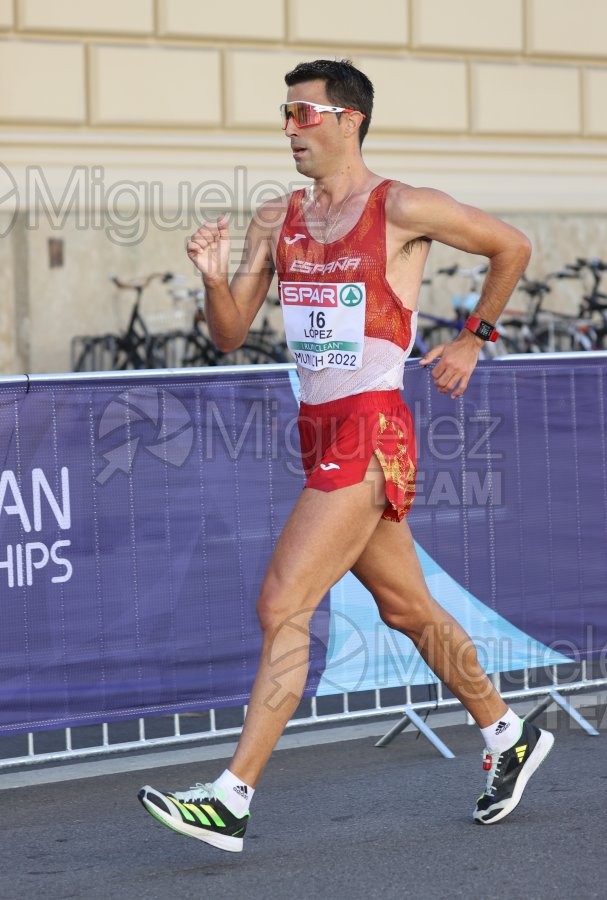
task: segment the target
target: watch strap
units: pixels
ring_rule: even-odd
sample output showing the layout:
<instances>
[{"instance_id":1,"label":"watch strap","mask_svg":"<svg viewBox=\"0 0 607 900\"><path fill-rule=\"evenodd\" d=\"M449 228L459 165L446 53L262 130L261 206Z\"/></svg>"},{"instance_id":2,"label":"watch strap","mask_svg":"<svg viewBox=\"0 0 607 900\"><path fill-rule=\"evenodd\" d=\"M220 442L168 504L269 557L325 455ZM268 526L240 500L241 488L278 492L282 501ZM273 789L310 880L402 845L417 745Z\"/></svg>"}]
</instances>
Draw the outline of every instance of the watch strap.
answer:
<instances>
[{"instance_id":1,"label":"watch strap","mask_svg":"<svg viewBox=\"0 0 607 900\"><path fill-rule=\"evenodd\" d=\"M477 316L469 316L466 321L464 327L469 330L477 336L486 341L495 342L498 337L498 332L493 324Z\"/></svg>"}]
</instances>

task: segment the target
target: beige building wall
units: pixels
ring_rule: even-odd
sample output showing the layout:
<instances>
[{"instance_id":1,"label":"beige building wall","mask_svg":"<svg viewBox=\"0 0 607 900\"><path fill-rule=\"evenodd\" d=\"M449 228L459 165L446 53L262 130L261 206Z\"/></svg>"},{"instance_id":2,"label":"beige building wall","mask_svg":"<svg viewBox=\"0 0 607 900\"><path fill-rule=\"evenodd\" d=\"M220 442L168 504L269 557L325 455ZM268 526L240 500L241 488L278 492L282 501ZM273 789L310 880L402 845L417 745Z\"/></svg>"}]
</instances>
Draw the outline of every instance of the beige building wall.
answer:
<instances>
[{"instance_id":1,"label":"beige building wall","mask_svg":"<svg viewBox=\"0 0 607 900\"><path fill-rule=\"evenodd\" d=\"M234 222L236 259L248 212L266 197L299 185L276 115L284 95L283 73L303 58L350 56L374 81L377 99L371 130L365 145L367 163L375 170L415 185L431 185L489 210L524 228L535 243L530 273L539 276L578 255L607 256L607 43L607 5L601 0L379 0L265 0L217 4L208 0L52 0L0 0L0 373L62 371L70 368L69 346L72 335L117 330L125 323L130 302L108 282L111 271L128 278L160 269L182 272L193 285L196 280L183 254L186 238L206 212L230 211ZM185 319L162 288L154 288L146 302L152 325L160 329ZM449 288L438 279L423 300L429 307L446 308ZM447 261L473 262L454 250L435 247L428 274ZM577 287L567 284L553 302L575 310ZM63 264L51 267L50 240L62 240Z\"/></svg>"}]
</instances>

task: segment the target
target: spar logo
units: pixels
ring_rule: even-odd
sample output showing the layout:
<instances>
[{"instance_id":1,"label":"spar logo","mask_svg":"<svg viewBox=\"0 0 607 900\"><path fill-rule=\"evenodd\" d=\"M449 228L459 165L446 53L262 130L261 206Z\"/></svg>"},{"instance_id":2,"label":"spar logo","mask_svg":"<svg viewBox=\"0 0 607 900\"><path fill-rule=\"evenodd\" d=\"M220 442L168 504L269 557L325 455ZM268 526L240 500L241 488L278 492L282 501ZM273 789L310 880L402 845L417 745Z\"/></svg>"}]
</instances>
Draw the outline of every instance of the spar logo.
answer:
<instances>
[{"instance_id":1,"label":"spar logo","mask_svg":"<svg viewBox=\"0 0 607 900\"><path fill-rule=\"evenodd\" d=\"M300 306L332 308L337 308L339 304L348 307L358 306L364 298L364 283L317 283L281 282L281 299L284 306Z\"/></svg>"},{"instance_id":2,"label":"spar logo","mask_svg":"<svg viewBox=\"0 0 607 900\"><path fill-rule=\"evenodd\" d=\"M363 291L359 285L354 283L343 286L339 293L339 299L341 304L345 306L351 307L359 305L362 301L364 296Z\"/></svg>"}]
</instances>

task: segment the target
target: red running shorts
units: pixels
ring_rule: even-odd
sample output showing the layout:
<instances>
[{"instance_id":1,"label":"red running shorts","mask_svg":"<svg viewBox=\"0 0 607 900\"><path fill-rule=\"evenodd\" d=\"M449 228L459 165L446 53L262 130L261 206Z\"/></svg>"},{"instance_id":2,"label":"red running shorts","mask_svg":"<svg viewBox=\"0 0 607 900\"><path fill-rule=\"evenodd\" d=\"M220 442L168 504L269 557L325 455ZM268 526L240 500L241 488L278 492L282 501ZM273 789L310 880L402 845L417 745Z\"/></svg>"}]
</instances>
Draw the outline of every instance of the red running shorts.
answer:
<instances>
[{"instance_id":1,"label":"red running shorts","mask_svg":"<svg viewBox=\"0 0 607 900\"><path fill-rule=\"evenodd\" d=\"M397 522L402 520L411 507L415 494L416 452L413 418L398 390L361 393L321 404L309 405L301 402L298 422L303 466L307 479L304 486L327 492L362 482L373 454L377 457L385 476L386 507L381 518Z\"/></svg>"}]
</instances>

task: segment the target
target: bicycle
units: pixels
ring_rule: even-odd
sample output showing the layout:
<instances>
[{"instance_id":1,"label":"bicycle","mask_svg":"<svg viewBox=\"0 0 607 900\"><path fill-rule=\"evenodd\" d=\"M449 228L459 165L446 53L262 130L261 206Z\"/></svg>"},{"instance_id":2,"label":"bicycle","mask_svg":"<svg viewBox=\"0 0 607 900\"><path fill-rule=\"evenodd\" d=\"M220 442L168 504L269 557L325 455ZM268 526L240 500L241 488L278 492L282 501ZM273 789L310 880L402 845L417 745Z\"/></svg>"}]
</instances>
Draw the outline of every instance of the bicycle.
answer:
<instances>
[{"instance_id":1,"label":"bicycle","mask_svg":"<svg viewBox=\"0 0 607 900\"><path fill-rule=\"evenodd\" d=\"M272 363L289 361L286 353L282 352L278 341L276 346L252 331L242 346L233 351L225 353L217 349L204 328L203 291L199 289L170 289L174 301L190 297L197 303L190 329L186 331L178 329L166 332L151 333L143 317L141 307L143 291L156 279L165 284L173 283L183 278L168 272L155 274L126 283L115 275L111 276L112 282L121 290L135 290L135 299L127 327L123 334L108 334L93 336L77 336L72 339L72 369L77 372L134 369L178 368L183 367ZM264 325L265 333L269 335L269 322Z\"/></svg>"},{"instance_id":2,"label":"bicycle","mask_svg":"<svg viewBox=\"0 0 607 900\"><path fill-rule=\"evenodd\" d=\"M602 279L607 269L607 262L597 258L584 259L579 257L575 263L565 266L580 277L583 271L591 272L592 286L589 293L583 295L579 311L580 317L589 316L589 325L594 341L593 349L605 349L607 342L607 294L600 290Z\"/></svg>"},{"instance_id":3,"label":"bicycle","mask_svg":"<svg viewBox=\"0 0 607 900\"><path fill-rule=\"evenodd\" d=\"M259 328L250 329L249 335L255 339L264 343L268 343L287 359L290 359L288 347L284 330L280 332L276 331L270 320L269 316L266 312ZM268 296L265 301L264 308L266 304L275 307L280 308L281 304L279 296Z\"/></svg>"},{"instance_id":4,"label":"bicycle","mask_svg":"<svg viewBox=\"0 0 607 900\"><path fill-rule=\"evenodd\" d=\"M470 287L466 293L452 295L451 300L454 311L454 318L448 318L423 312L418 312L418 320L423 319L428 324L418 329L411 356L423 356L434 347L451 342L464 329L467 318L476 306L480 298L481 276L487 272L488 268L487 264L481 264L474 267L466 268L455 264L438 270L435 274L449 277L460 276L470 279ZM509 335L502 332L498 323L496 327L500 334L496 342L487 342L481 350L480 358L487 359L513 352L516 348ZM421 284L426 285L431 283L431 279L424 279Z\"/></svg>"},{"instance_id":5,"label":"bicycle","mask_svg":"<svg viewBox=\"0 0 607 900\"><path fill-rule=\"evenodd\" d=\"M546 295L552 291L550 281L579 277L572 267L566 266L562 269L548 274L544 280L530 280L524 274L517 289L527 294L529 304L527 314L502 317L499 322L499 328L508 334L520 353L577 352L593 349L594 342L589 321L559 313L542 309Z\"/></svg>"},{"instance_id":6,"label":"bicycle","mask_svg":"<svg viewBox=\"0 0 607 900\"><path fill-rule=\"evenodd\" d=\"M179 302L188 299L194 300L195 306L191 326L188 331L175 331L162 335L154 335L154 341L159 344L160 352L170 367L220 366L233 365L251 365L289 362L288 357L276 333L271 327L267 316L263 321L261 330L250 329L244 344L232 351L222 352L213 343L206 328L206 317L204 311L204 290L197 288L186 288L170 291L174 301Z\"/></svg>"},{"instance_id":7,"label":"bicycle","mask_svg":"<svg viewBox=\"0 0 607 900\"><path fill-rule=\"evenodd\" d=\"M118 290L135 291L135 297L127 327L124 333L118 335L110 334L95 336L77 336L72 339L72 370L76 372L91 371L160 368L167 364L160 352L161 346L150 332L141 312L141 304L144 291L153 281L158 280L165 284L174 280L175 276L170 272L151 274L145 278L127 282L122 281L116 274L109 277Z\"/></svg>"}]
</instances>

